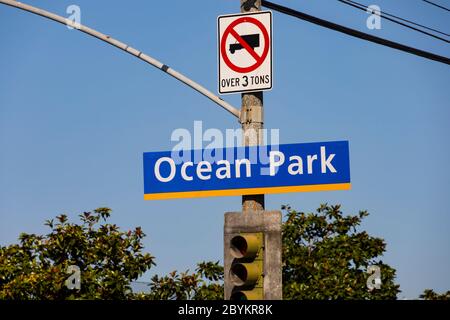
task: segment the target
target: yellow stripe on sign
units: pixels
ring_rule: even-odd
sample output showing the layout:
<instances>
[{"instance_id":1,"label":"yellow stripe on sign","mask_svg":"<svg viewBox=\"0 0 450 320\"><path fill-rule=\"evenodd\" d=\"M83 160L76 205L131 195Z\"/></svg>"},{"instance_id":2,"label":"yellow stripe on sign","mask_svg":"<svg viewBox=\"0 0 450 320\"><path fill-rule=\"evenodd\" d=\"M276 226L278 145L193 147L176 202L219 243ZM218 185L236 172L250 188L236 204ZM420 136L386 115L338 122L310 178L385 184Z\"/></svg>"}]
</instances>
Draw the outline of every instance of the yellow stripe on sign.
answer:
<instances>
[{"instance_id":1,"label":"yellow stripe on sign","mask_svg":"<svg viewBox=\"0 0 450 320\"><path fill-rule=\"evenodd\" d=\"M326 191L341 190L351 190L351 183L340 183L338 184L323 184L317 185L295 186L269 187L257 188L227 189L229 190L207 190L199 191L177 192L164 193L144 194L144 200L157 200L181 198L213 197L216 196L234 196L258 194L273 194L278 193L301 192Z\"/></svg>"}]
</instances>

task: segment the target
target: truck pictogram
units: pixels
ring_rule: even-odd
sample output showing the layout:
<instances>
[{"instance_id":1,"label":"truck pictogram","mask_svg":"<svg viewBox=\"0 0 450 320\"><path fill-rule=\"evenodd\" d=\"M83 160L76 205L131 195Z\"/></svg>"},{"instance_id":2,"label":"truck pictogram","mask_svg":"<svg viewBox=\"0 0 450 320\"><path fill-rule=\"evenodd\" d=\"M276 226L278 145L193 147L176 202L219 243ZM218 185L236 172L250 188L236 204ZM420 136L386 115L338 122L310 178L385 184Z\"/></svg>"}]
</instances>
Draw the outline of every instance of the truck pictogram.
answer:
<instances>
[{"instance_id":1,"label":"truck pictogram","mask_svg":"<svg viewBox=\"0 0 450 320\"><path fill-rule=\"evenodd\" d=\"M241 38L253 49L260 46L260 35L258 34L250 34L248 35L242 35ZM243 47L238 41L237 43L231 44L229 46L229 50L232 55L233 53L234 55L235 51L243 49Z\"/></svg>"}]
</instances>

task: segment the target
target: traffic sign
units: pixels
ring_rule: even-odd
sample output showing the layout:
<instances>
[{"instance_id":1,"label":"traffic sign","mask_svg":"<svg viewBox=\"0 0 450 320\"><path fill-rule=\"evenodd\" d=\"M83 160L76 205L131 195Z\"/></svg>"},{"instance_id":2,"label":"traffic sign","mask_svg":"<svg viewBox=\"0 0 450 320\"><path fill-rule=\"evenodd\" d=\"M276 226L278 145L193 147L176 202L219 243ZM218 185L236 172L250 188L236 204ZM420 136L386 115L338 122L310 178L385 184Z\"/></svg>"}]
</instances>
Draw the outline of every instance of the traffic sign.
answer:
<instances>
[{"instance_id":1,"label":"traffic sign","mask_svg":"<svg viewBox=\"0 0 450 320\"><path fill-rule=\"evenodd\" d=\"M270 90L272 87L272 16L270 11L247 14L222 15L218 17L218 42L219 64L219 93L221 94L253 91Z\"/></svg>"},{"instance_id":2,"label":"traffic sign","mask_svg":"<svg viewBox=\"0 0 450 320\"><path fill-rule=\"evenodd\" d=\"M248 147L156 152L148 152L143 154L144 174L144 199L149 200L177 198L188 198L214 196L227 196L276 193L337 190L350 189L349 149L347 140L334 142L310 143Z\"/></svg>"}]
</instances>

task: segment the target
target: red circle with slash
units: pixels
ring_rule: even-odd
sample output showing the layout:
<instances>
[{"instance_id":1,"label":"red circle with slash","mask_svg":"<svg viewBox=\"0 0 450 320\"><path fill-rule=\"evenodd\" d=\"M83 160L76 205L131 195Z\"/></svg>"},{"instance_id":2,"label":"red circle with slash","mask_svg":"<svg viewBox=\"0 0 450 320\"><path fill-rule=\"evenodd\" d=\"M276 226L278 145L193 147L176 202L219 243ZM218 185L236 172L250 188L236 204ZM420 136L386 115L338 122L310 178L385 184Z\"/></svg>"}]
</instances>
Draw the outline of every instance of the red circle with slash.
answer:
<instances>
[{"instance_id":1,"label":"red circle with slash","mask_svg":"<svg viewBox=\"0 0 450 320\"><path fill-rule=\"evenodd\" d=\"M267 56L269 49L270 42L268 33L264 25L258 20L254 18L250 17L241 17L230 24L226 29L223 34L221 44L221 54L224 61L228 67L234 71L241 73L247 73L253 71L259 67L265 60ZM264 47L263 52L260 57L249 44L243 39L239 35L234 28L238 25L243 23L250 23L257 26L260 29L264 39ZM255 59L255 63L247 67L241 67L236 65L229 59L227 55L226 44L227 39L230 35L234 37L251 56Z\"/></svg>"}]
</instances>

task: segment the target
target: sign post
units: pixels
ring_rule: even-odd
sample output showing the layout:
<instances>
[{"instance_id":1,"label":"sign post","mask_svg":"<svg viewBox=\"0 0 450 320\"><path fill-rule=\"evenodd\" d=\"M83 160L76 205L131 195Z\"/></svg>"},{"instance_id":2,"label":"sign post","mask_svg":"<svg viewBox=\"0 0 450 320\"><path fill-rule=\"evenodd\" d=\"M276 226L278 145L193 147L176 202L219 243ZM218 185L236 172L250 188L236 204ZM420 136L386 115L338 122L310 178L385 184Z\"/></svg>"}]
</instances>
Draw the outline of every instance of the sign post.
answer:
<instances>
[{"instance_id":1,"label":"sign post","mask_svg":"<svg viewBox=\"0 0 450 320\"><path fill-rule=\"evenodd\" d=\"M351 189L348 141L263 146L263 91L272 89L272 12L261 12L261 0L240 0L242 14L218 16L218 88L220 94L241 93L242 105L239 115L243 131L243 147L208 150L183 150L182 158L170 151L144 153L144 199L149 200L213 196L242 195L242 212L230 212L225 214L224 233L224 275L225 299L259 299L282 299L282 243L281 236L282 216L280 211L265 211L264 197L266 193L278 193Z\"/></svg>"}]
</instances>

